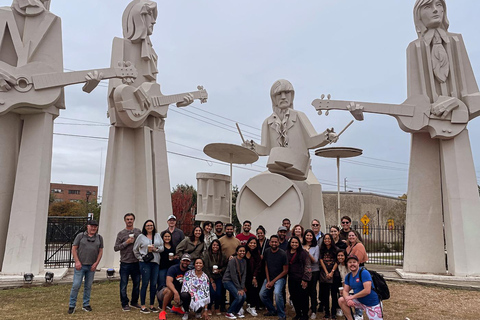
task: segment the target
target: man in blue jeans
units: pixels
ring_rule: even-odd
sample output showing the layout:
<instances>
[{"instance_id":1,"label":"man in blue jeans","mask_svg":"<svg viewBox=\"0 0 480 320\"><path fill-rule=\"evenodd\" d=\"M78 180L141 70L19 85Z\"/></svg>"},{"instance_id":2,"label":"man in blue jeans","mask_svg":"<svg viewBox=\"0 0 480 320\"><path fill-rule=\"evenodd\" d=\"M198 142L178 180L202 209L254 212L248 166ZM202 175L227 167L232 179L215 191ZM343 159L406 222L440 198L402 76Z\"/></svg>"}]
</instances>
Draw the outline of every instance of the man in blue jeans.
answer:
<instances>
[{"instance_id":1,"label":"man in blue jeans","mask_svg":"<svg viewBox=\"0 0 480 320\"><path fill-rule=\"evenodd\" d=\"M139 309L142 307L138 304L139 292L139 288L141 275L138 261L133 252L133 245L136 239L141 232L139 228L134 228L135 215L132 213L127 213L124 217L126 227L118 233L114 247L114 251L120 251L120 296L122 308L123 311L130 311L131 306ZM129 301L127 294L128 277L132 277L132 284L131 301Z\"/></svg>"},{"instance_id":2,"label":"man in blue jeans","mask_svg":"<svg viewBox=\"0 0 480 320\"><path fill-rule=\"evenodd\" d=\"M91 287L93 282L95 271L101 259L103 252L103 237L97 233L98 229L98 222L95 220L89 220L87 224L87 231L84 232L77 235L72 246L72 252L75 262L75 266L73 282L70 296L68 314L73 314L75 311L77 296L84 277L85 278L82 311L91 312L90 299Z\"/></svg>"},{"instance_id":3,"label":"man in blue jeans","mask_svg":"<svg viewBox=\"0 0 480 320\"><path fill-rule=\"evenodd\" d=\"M278 315L279 320L286 320L285 307L285 301L283 295L283 291L285 286L286 276L288 272L288 264L286 252L279 249L279 237L276 235L271 235L269 245L271 246L265 250L264 255L266 278L260 292L260 297L268 311L264 316L274 316ZM272 290L275 297L276 309L275 308L271 297Z\"/></svg>"}]
</instances>

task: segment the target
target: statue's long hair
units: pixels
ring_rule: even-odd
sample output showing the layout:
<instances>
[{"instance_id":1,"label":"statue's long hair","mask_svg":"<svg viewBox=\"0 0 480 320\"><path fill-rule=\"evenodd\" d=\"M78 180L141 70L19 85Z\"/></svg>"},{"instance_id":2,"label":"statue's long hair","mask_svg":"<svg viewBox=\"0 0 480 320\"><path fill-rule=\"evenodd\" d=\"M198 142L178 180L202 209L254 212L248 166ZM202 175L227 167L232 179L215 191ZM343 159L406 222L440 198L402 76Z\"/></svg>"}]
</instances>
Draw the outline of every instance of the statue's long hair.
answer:
<instances>
[{"instance_id":1,"label":"statue's long hair","mask_svg":"<svg viewBox=\"0 0 480 320\"><path fill-rule=\"evenodd\" d=\"M427 27L425 26L421 20L420 9L425 5L432 3L435 0L417 0L415 4L413 12L414 16L414 20L416 31L419 37L422 37L425 32L427 31ZM439 0L442 2L444 9L444 15L442 23L440 27L446 31L448 31L449 26L449 22L447 16L447 9L445 0Z\"/></svg>"},{"instance_id":2,"label":"statue's long hair","mask_svg":"<svg viewBox=\"0 0 480 320\"><path fill-rule=\"evenodd\" d=\"M294 93L294 89L292 84L287 80L283 79L282 79L275 81L271 88L270 93L270 94L272 102L272 107L275 112L278 113L279 111L275 103L275 101L274 96L279 92L285 91L287 92L291 92L292 94L292 102L291 100L292 105L291 108L293 108Z\"/></svg>"},{"instance_id":3,"label":"statue's long hair","mask_svg":"<svg viewBox=\"0 0 480 320\"><path fill-rule=\"evenodd\" d=\"M123 14L122 22L123 26L123 36L133 42L137 42L145 39L148 35L148 27L145 22L145 16L151 14L155 21L158 14L157 7L157 3L152 1L144 0L134 0L128 5Z\"/></svg>"}]
</instances>

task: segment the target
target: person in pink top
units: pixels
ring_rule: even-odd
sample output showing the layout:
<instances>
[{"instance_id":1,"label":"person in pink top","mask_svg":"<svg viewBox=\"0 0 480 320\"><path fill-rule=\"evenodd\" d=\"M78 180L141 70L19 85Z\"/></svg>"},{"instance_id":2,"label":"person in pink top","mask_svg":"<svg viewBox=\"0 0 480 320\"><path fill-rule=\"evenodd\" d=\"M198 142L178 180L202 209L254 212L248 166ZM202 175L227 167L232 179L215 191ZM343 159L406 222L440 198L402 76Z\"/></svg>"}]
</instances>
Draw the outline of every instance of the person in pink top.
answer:
<instances>
[{"instance_id":1,"label":"person in pink top","mask_svg":"<svg viewBox=\"0 0 480 320\"><path fill-rule=\"evenodd\" d=\"M346 252L348 257L354 255L358 257L358 259L360 266L363 266L366 261L368 261L368 257L364 246L358 239L356 234L353 230L348 233L347 247Z\"/></svg>"}]
</instances>

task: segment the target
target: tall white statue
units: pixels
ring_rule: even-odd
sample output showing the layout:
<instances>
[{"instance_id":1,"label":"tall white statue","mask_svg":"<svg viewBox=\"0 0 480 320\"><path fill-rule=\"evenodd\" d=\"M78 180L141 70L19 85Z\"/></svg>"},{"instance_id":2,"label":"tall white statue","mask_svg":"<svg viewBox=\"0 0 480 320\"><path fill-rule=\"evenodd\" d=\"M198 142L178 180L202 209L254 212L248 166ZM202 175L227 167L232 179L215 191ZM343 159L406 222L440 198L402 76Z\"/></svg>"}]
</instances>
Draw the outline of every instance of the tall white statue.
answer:
<instances>
[{"instance_id":1,"label":"tall white statue","mask_svg":"<svg viewBox=\"0 0 480 320\"><path fill-rule=\"evenodd\" d=\"M449 24L446 13L446 4L444 0L417 0L414 7L414 20L418 38L407 47L407 71L408 99L401 105L388 105L365 103L358 104L341 101L316 100L312 102L317 110L336 109L349 109L357 120L363 120L363 112L383 113L394 116L403 130L412 134L408 189L404 265L404 270L408 272L418 272L449 273L461 276L480 275L480 256L473 254L476 250L476 234L480 228L480 200L478 193L475 171L467 127L468 121L480 115L480 94L461 34L448 33ZM447 252L447 266L445 262L445 247ZM422 245L417 245L420 238Z\"/></svg>"},{"instance_id":2,"label":"tall white statue","mask_svg":"<svg viewBox=\"0 0 480 320\"><path fill-rule=\"evenodd\" d=\"M160 85L156 82L158 57L150 40L157 17L157 2L142 0L135 0L130 2L124 12L122 22L124 38L114 38L111 63L113 67L120 61L130 61L138 71L138 76L135 81L127 84L112 78L109 83L108 114L111 122L103 196L100 224L106 247L101 263L105 267L119 266L119 256L113 250L116 233L123 228L123 217L126 212L133 212L139 221L152 219L161 227L172 213L166 144L164 127L169 105L175 103L179 107L187 106L195 99L205 102L207 98L207 92L200 87L198 91L167 96L161 94Z\"/></svg>"},{"instance_id":3,"label":"tall white statue","mask_svg":"<svg viewBox=\"0 0 480 320\"><path fill-rule=\"evenodd\" d=\"M14 0L11 7L0 7L0 221L0 257L1 273L14 274L29 272L38 273L43 270L51 166L53 131L53 121L59 114L59 110L65 108L63 86L71 84L85 82L84 91L89 92L94 89L103 76L103 72L91 71L63 73L62 39L60 18L49 12L49 0ZM106 70L108 78L112 76L110 70Z\"/></svg>"},{"instance_id":4,"label":"tall white statue","mask_svg":"<svg viewBox=\"0 0 480 320\"><path fill-rule=\"evenodd\" d=\"M313 218L321 219L322 226L325 226L321 186L311 170L309 149L318 148L337 141L337 137L332 128L318 134L304 113L293 109L294 89L289 81L282 79L274 83L270 91L273 113L263 122L261 144L251 141L244 142L244 146L253 149L258 155L269 156L267 166L270 173L263 173L248 180L240 192L237 204L240 220L251 220L253 225L261 224L269 230L276 230L281 224L283 218L289 217L293 225L301 222L309 226Z\"/></svg>"}]
</instances>

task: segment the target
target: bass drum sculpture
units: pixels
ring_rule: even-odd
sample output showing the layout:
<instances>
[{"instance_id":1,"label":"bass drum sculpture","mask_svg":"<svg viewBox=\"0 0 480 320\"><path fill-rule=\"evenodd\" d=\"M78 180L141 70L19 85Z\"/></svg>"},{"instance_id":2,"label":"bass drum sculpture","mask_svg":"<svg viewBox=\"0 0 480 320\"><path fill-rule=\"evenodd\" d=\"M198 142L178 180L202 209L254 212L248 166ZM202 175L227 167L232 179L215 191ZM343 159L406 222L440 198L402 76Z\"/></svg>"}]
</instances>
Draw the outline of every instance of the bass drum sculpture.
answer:
<instances>
[{"instance_id":1,"label":"bass drum sculpture","mask_svg":"<svg viewBox=\"0 0 480 320\"><path fill-rule=\"evenodd\" d=\"M281 175L268 172L264 172L248 180L240 191L237 200L237 213L240 221L250 220L255 227L261 225L265 227L269 235L276 233L279 226L281 226L283 218L288 217L293 225L300 223L303 217L304 207L304 200L299 187L289 179Z\"/></svg>"}]
</instances>

